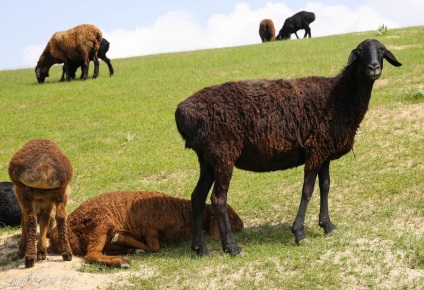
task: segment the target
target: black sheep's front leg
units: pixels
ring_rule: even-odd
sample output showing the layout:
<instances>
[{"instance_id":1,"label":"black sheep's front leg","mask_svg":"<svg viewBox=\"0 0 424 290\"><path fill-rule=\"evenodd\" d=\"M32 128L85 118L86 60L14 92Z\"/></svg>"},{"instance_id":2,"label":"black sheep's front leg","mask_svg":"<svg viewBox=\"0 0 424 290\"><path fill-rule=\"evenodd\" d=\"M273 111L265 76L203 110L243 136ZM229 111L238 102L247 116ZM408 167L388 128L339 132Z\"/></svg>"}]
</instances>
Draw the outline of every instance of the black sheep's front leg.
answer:
<instances>
[{"instance_id":1,"label":"black sheep's front leg","mask_svg":"<svg viewBox=\"0 0 424 290\"><path fill-rule=\"evenodd\" d=\"M203 215L206 199L210 189L214 181L214 174L212 166L204 161L202 157L199 156L200 171L200 175L196 186L191 196L192 206L193 223L192 234L192 244L191 248L196 251L199 256L207 256L209 253L204 241L203 234Z\"/></svg>"},{"instance_id":2,"label":"black sheep's front leg","mask_svg":"<svg viewBox=\"0 0 424 290\"><path fill-rule=\"evenodd\" d=\"M81 80L85 80L88 79L88 75L89 65L90 59L89 61L88 55L85 55L83 59L84 59L82 67L81 66L82 72L82 76Z\"/></svg>"},{"instance_id":3,"label":"black sheep's front leg","mask_svg":"<svg viewBox=\"0 0 424 290\"><path fill-rule=\"evenodd\" d=\"M303 244L308 243L304 230L304 223L307 207L310 199L311 199L314 189L314 185L316 180L317 174L317 169L307 169L305 164L304 177L304 181L302 191L302 195L300 204L297 215L291 229L295 237L295 242L299 245Z\"/></svg>"},{"instance_id":4,"label":"black sheep's front leg","mask_svg":"<svg viewBox=\"0 0 424 290\"><path fill-rule=\"evenodd\" d=\"M328 201L328 196L330 187L329 160L323 164L318 173L319 180L320 194L320 207L319 222L319 226L324 229L325 234L330 234L337 231L335 225L331 221L329 216Z\"/></svg>"},{"instance_id":5,"label":"black sheep's front leg","mask_svg":"<svg viewBox=\"0 0 424 290\"><path fill-rule=\"evenodd\" d=\"M96 55L94 55L93 59L94 65L94 69L93 78L97 78L97 77L99 74L99 63L98 56Z\"/></svg>"},{"instance_id":6,"label":"black sheep's front leg","mask_svg":"<svg viewBox=\"0 0 424 290\"><path fill-rule=\"evenodd\" d=\"M69 61L65 61L67 62L64 62L63 68L65 76L65 79L68 83L71 79L69 69Z\"/></svg>"},{"instance_id":7,"label":"black sheep's front leg","mask_svg":"<svg viewBox=\"0 0 424 290\"><path fill-rule=\"evenodd\" d=\"M215 177L215 182L211 199L212 204L214 208L216 218L220 234L223 251L233 256L237 255L241 252L241 248L236 243L228 220L227 205L227 194L230 182L232 176L233 166L231 165L226 165L214 169L216 170Z\"/></svg>"}]
</instances>

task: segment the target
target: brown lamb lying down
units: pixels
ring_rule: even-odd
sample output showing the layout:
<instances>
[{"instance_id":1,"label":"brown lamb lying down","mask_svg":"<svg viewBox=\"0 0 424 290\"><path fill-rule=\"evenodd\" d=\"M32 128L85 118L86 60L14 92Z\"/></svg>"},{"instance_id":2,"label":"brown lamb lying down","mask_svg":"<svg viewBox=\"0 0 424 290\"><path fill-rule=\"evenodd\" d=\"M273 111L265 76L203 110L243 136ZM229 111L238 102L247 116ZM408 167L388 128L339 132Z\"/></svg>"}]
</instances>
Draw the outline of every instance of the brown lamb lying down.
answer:
<instances>
[{"instance_id":1,"label":"brown lamb lying down","mask_svg":"<svg viewBox=\"0 0 424 290\"><path fill-rule=\"evenodd\" d=\"M99 195L84 202L68 216L67 221L68 235L72 250L74 255L85 256L85 261L89 263L100 263L112 267L129 267L129 260L121 256L110 256L128 253L128 249L140 249L146 252L158 252L161 243L176 242L186 240L192 235L192 211L191 200L173 197L159 192L147 192L143 191L135 192L112 192ZM211 238L218 239L219 233L212 205L208 204L205 208L203 222L203 229L210 234ZM234 231L240 230L244 227L243 222L233 209L229 205L227 208L230 225ZM61 252L57 227L50 232L50 248L56 252Z\"/></svg>"}]
</instances>

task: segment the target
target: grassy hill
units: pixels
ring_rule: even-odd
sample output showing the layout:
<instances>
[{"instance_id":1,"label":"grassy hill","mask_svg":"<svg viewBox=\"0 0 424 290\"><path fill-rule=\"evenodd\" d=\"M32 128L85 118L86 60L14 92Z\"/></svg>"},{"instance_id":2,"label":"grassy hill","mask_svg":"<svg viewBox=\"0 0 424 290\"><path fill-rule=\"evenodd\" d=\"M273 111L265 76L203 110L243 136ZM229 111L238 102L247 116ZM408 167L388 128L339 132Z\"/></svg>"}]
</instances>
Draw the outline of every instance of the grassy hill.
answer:
<instances>
[{"instance_id":1,"label":"grassy hill","mask_svg":"<svg viewBox=\"0 0 424 290\"><path fill-rule=\"evenodd\" d=\"M305 225L311 244L297 248L289 228L299 206L304 168L261 174L235 170L227 199L244 220L246 228L235 236L244 253L243 257L231 258L221 253L220 242L207 240L211 253L210 258L196 259L190 248L190 241L165 247L156 255L129 256L135 271L151 270L155 273L149 277L131 276L127 284L146 289L161 287L185 289L215 288L260 289L339 289L392 288L417 289L424 284L424 70L424 26L403 29L389 30L385 36L378 36L376 31L218 49L155 55L112 60L116 75L109 77L107 66L102 62L97 80L60 82L61 66L53 66L44 86L37 84L34 69L0 71L0 181L8 181L7 165L12 155L31 138L46 138L55 141L70 158L74 166L71 200L68 209L69 213L86 199L104 192L119 190L157 190L176 196L189 198L198 178L197 160L193 151L184 149L184 143L176 130L174 115L177 104L203 87L228 81L256 78L292 78L311 75L335 76L346 63L350 52L364 39L376 38L386 45L404 66L396 68L385 62L382 77L375 83L369 111L357 135L354 152L331 164L332 184L330 192L330 213L341 234L327 238L318 226L319 194L315 193L308 209ZM103 272L113 270L84 265L80 271ZM0 229L0 233L11 229Z\"/></svg>"}]
</instances>

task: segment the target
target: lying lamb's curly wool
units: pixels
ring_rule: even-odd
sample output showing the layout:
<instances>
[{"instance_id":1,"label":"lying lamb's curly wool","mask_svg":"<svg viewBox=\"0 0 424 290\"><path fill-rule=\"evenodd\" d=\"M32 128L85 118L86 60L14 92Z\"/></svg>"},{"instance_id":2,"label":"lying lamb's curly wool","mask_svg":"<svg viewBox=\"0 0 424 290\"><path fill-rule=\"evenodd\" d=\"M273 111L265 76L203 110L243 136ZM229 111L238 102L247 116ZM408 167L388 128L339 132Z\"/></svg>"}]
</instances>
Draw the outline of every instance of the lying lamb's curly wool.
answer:
<instances>
[{"instance_id":1,"label":"lying lamb's curly wool","mask_svg":"<svg viewBox=\"0 0 424 290\"><path fill-rule=\"evenodd\" d=\"M300 244L307 241L304 231L304 220L307 206L313 192L315 181L318 175L321 197L319 224L327 234L336 230L328 214L328 195L330 183L329 170L330 161L339 158L351 150L356 132L367 110L374 81L380 77L383 66L383 58L396 67L401 65L392 53L376 40L366 40L350 53L347 66L336 77L309 77L292 80L254 80L231 82L206 88L196 93L178 105L175 115L178 130L185 141L186 147L192 149L196 152L200 165L200 175L197 185L192 194L193 208L193 240L192 247L200 255L207 255L207 250L201 234L202 215L203 207L210 189L214 183L211 199L216 212L223 250L236 256L241 250L237 245L226 221L225 207L228 190L234 166L241 169L258 172L284 170L304 164L304 182L299 210L292 227L296 243Z\"/></svg>"},{"instance_id":2,"label":"lying lamb's curly wool","mask_svg":"<svg viewBox=\"0 0 424 290\"><path fill-rule=\"evenodd\" d=\"M73 169L70 161L67 157L54 142L43 139L36 139L28 142L17 152L13 156L9 163L9 175L14 185L14 190L22 211L22 233L19 245L19 257L25 257L25 268L33 267L35 258L42 260L46 260L46 237L49 226L52 222L51 217L54 212L60 236L60 242L63 250L62 255L63 259L68 261L72 259L72 253L66 233L66 207L69 195L70 189L69 185L73 174ZM36 248L37 222L40 226L40 234Z\"/></svg>"},{"instance_id":3,"label":"lying lamb's curly wool","mask_svg":"<svg viewBox=\"0 0 424 290\"><path fill-rule=\"evenodd\" d=\"M299 38L296 32L301 29L305 29L304 39L308 35L311 39L311 30L309 24L315 21L315 15L313 12L301 11L286 19L277 37L278 40L283 40L290 39L292 33L296 33L295 34L298 40Z\"/></svg>"},{"instance_id":4,"label":"lying lamb's curly wool","mask_svg":"<svg viewBox=\"0 0 424 290\"><path fill-rule=\"evenodd\" d=\"M101 263L111 267L129 267L129 260L121 256L110 256L127 253L129 249L140 249L146 252L157 252L160 248L160 244L187 240L192 235L192 218L191 201L174 197L157 192L133 192L112 192L99 195L84 202L68 216L67 227L73 253L77 255L84 255L87 263ZM210 234L212 238L220 238L212 205L206 205L203 215L203 229ZM242 230L243 222L229 205L227 209L232 230ZM51 248L55 251L62 251L61 245L58 241L58 231L54 228L49 234Z\"/></svg>"},{"instance_id":5,"label":"lying lamb's curly wool","mask_svg":"<svg viewBox=\"0 0 424 290\"><path fill-rule=\"evenodd\" d=\"M87 24L82 24L66 31L57 32L52 36L39 59L39 60L35 69L37 79L39 83L44 83L45 78L49 76L49 70L52 65L59 63L64 63L66 74L66 80L69 81L70 77L68 66L71 61L82 61L84 64L83 79L88 79L88 68L90 57L92 57L95 65L93 77L94 78L98 77L99 67L98 57L97 55L102 38L102 32L95 26Z\"/></svg>"},{"instance_id":6,"label":"lying lamb's curly wool","mask_svg":"<svg viewBox=\"0 0 424 290\"><path fill-rule=\"evenodd\" d=\"M273 21L270 19L262 19L259 26L259 34L263 43L265 42L274 41L275 39L275 29Z\"/></svg>"},{"instance_id":7,"label":"lying lamb's curly wool","mask_svg":"<svg viewBox=\"0 0 424 290\"><path fill-rule=\"evenodd\" d=\"M19 226L21 222L21 211L18 200L16 198L13 188L13 182L0 182L0 227L9 226Z\"/></svg>"}]
</instances>

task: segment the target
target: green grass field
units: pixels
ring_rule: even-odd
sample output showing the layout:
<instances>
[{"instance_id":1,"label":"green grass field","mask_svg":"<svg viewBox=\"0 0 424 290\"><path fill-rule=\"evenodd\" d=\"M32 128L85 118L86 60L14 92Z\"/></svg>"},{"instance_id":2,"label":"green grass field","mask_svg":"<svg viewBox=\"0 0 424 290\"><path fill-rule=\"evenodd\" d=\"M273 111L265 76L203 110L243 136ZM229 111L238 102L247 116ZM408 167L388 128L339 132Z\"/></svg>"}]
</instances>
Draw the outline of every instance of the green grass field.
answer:
<instances>
[{"instance_id":1,"label":"green grass field","mask_svg":"<svg viewBox=\"0 0 424 290\"><path fill-rule=\"evenodd\" d=\"M74 165L71 200L68 206L69 213L86 199L108 191L127 190L156 190L175 196L189 198L198 178L198 166L195 152L184 149L184 142L176 130L174 115L177 104L204 87L228 81L256 78L293 78L312 75L334 76L344 67L351 51L364 39L376 38L386 45L404 66L397 68L385 62L382 77L375 83L369 111L358 132L353 152L331 164L330 214L341 235L325 236L318 226L319 196L316 191L309 205L305 223L306 231L311 243L305 246L295 246L290 227L298 208L303 180L303 167L285 171L258 174L235 169L228 195L228 201L244 220L246 228L235 236L245 255L232 258L223 254L219 241L206 240L211 253L210 257L198 259L190 249L190 241L164 247L156 254L129 256L134 274L110 288L232 289L423 289L424 277L424 26L403 29L389 30L385 36L379 36L376 31L209 50L154 55L112 60L116 75L110 77L105 63L101 62L100 75L96 80L60 82L61 66L53 66L44 86L37 84L34 69L0 71L0 181L9 181L7 166L12 155L29 139L46 138L56 142L69 157ZM79 271L98 273L122 271L84 264ZM14 259L1 257L3 265ZM0 229L0 234L14 229Z\"/></svg>"}]
</instances>

